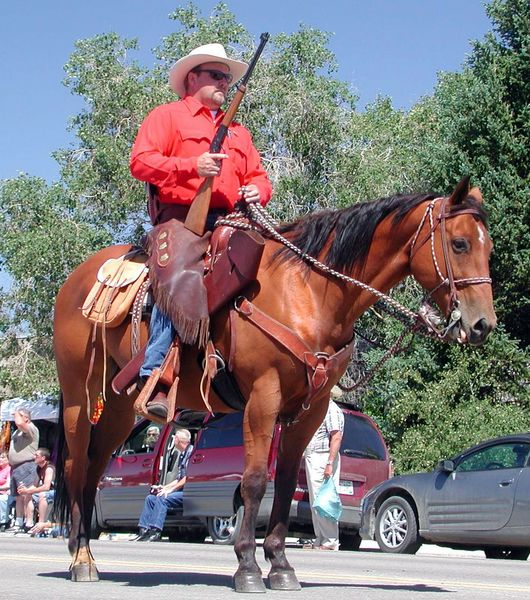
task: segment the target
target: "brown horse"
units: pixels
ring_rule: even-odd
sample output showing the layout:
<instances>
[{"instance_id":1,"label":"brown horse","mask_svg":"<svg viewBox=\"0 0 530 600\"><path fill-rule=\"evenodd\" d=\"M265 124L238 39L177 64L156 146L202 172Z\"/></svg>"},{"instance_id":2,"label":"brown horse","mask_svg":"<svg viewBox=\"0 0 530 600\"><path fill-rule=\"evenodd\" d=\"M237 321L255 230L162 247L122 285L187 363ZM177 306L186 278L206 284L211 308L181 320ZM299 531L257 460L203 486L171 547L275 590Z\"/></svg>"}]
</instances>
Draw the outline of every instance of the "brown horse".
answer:
<instances>
[{"instance_id":1,"label":"brown horse","mask_svg":"<svg viewBox=\"0 0 530 600\"><path fill-rule=\"evenodd\" d=\"M429 292L446 317L452 316L444 338L477 345L483 343L496 324L488 263L492 245L486 229L480 191L463 180L448 199L429 196L401 196L313 214L278 229L295 246L327 265L308 263L273 239L267 240L257 282L246 294L251 304L239 301L216 314L212 323L212 339L225 357L231 355L233 371L246 402L244 421L246 461L241 487L245 515L235 549L239 564L233 581L237 591L265 591L261 571L255 559L255 526L258 507L265 490L268 453L274 424L280 419L284 424L276 474L275 498L264 545L265 556L270 562L269 585L274 589L300 589L299 582L285 555L285 538L288 528L288 516L302 452L326 413L331 387L338 382L349 361L349 352L339 352L351 342L354 321L378 298L371 289L352 285L352 276L385 293L410 274ZM124 254L130 246L116 246L102 250L77 268L69 277L57 296L54 327L55 351L62 396L65 442L64 479L69 496L71 531L68 547L73 557L71 576L73 581L94 581L99 577L89 546L89 527L97 483L113 450L125 439L133 426L133 396L115 395L110 386L111 377L130 359L129 322L107 332L106 365L99 335L96 340L97 352L88 388L92 403L100 392L104 375L107 383L105 407L98 423L92 427L88 418L85 385L91 354L91 325L82 315L80 309L100 266L106 259ZM204 409L198 389L201 376L195 347L184 351L177 402L180 407ZM251 318L250 312L281 322L279 339ZM226 406L213 392L210 399L213 412L227 412ZM285 340L303 348L296 353Z\"/></svg>"}]
</instances>

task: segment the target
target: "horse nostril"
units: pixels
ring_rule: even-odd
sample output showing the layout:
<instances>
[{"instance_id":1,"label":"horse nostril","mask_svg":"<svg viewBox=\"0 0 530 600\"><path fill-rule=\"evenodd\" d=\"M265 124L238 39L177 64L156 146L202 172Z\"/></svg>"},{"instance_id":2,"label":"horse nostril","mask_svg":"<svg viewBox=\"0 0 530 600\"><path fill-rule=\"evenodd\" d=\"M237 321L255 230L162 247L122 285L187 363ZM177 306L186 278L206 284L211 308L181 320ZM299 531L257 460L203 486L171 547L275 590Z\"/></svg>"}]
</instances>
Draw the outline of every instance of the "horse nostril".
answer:
<instances>
[{"instance_id":1,"label":"horse nostril","mask_svg":"<svg viewBox=\"0 0 530 600\"><path fill-rule=\"evenodd\" d=\"M484 318L480 318L473 326L473 333L474 333L478 335L483 336L488 333L491 329L486 319Z\"/></svg>"}]
</instances>

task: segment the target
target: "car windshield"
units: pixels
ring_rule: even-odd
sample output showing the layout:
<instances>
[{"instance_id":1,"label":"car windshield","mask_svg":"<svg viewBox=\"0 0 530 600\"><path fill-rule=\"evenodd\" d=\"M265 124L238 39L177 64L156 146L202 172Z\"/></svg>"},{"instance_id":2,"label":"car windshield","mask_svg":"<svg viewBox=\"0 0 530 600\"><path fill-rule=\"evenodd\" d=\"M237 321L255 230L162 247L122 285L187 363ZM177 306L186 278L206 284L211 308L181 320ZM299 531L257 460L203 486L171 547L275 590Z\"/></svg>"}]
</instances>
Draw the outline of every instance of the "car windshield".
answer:
<instances>
[{"instance_id":1,"label":"car windshield","mask_svg":"<svg viewBox=\"0 0 530 600\"><path fill-rule=\"evenodd\" d=\"M379 460L385 460L386 456L386 451L384 443L376 430L369 420L361 416L345 413L345 425L343 437L341 445L341 453L347 456L358 458L363 458Z\"/></svg>"}]
</instances>

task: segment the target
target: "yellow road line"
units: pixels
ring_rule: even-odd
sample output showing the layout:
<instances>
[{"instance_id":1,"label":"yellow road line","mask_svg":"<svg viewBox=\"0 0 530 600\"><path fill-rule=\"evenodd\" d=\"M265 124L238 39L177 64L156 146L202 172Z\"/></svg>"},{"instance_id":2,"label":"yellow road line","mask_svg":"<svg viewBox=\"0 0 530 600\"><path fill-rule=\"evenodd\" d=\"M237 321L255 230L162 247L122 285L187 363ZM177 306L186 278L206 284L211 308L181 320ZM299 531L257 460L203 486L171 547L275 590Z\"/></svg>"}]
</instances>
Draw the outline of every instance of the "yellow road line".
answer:
<instances>
[{"instance_id":1,"label":"yellow road line","mask_svg":"<svg viewBox=\"0 0 530 600\"><path fill-rule=\"evenodd\" d=\"M297 568L296 572L298 577L302 582L307 580L333 583L338 582L363 583L377 583L403 586L407 585L437 587L443 587L455 590L459 588L481 590L497 590L505 593L514 592L529 593L530 586L514 585L503 583L471 582L467 581L435 579L414 579L403 577L375 575L362 573L356 574L332 574L328 572L306 571ZM97 563L99 568L117 566L140 570L160 569L177 572L181 570L203 573L212 573L212 566L204 566L193 563L178 563L126 561L98 559ZM67 560L62 557L44 557L40 555L11 555L1 556L2 561L44 562L61 563L67 568ZM236 568L235 564L229 567L216 564L214 572L232 574Z\"/></svg>"}]
</instances>

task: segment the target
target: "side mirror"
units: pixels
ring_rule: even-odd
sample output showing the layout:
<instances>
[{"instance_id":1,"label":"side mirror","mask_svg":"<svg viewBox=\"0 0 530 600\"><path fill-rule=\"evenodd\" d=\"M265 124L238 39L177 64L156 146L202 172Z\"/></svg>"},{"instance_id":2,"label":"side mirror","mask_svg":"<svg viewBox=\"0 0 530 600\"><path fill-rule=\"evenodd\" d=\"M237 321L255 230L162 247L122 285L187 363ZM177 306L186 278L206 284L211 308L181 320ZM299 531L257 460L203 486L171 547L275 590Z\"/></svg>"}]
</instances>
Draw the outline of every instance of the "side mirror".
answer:
<instances>
[{"instance_id":1,"label":"side mirror","mask_svg":"<svg viewBox=\"0 0 530 600\"><path fill-rule=\"evenodd\" d=\"M451 473L455 471L456 467L454 461L450 460L440 460L438 464L438 468L439 470L447 473Z\"/></svg>"}]
</instances>

